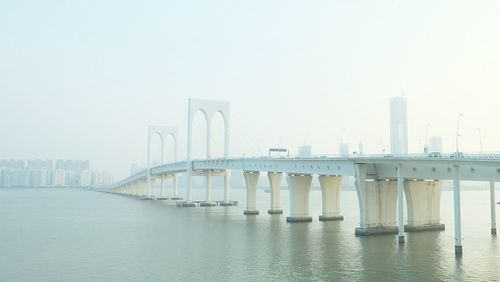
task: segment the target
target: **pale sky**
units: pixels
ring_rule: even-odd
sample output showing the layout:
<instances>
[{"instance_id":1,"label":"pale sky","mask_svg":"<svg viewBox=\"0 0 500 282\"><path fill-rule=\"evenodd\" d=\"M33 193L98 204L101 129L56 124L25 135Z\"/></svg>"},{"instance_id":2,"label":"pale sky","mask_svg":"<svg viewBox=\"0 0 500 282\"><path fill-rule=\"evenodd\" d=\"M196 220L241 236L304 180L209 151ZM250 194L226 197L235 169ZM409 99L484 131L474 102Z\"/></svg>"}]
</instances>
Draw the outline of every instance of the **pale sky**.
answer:
<instances>
[{"instance_id":1,"label":"pale sky","mask_svg":"<svg viewBox=\"0 0 500 282\"><path fill-rule=\"evenodd\" d=\"M500 151L500 1L421 0L417 1L292 1L288 0L216 1L14 1L0 0L0 159L90 159L93 169L111 169L116 178L127 177L131 163L146 163L147 126L151 124L179 126L179 153L182 160L186 155L187 101L189 97L207 99L226 100L231 103L231 156L264 155L269 147L286 147L294 151L301 144L311 144L314 154L338 154L340 135L344 127L343 141L349 142L352 151L363 141L366 153L381 153L382 149L389 149L389 98L404 93L408 100L409 146L411 152L421 151L429 123L429 136L442 135L444 151L454 151L457 115L463 112L461 149L466 152L480 151L478 128L482 131L483 151ZM195 124L195 157L203 156L204 144L202 120L198 115ZM214 125L214 157L223 148L221 120ZM158 155L158 141L153 152Z\"/></svg>"}]
</instances>

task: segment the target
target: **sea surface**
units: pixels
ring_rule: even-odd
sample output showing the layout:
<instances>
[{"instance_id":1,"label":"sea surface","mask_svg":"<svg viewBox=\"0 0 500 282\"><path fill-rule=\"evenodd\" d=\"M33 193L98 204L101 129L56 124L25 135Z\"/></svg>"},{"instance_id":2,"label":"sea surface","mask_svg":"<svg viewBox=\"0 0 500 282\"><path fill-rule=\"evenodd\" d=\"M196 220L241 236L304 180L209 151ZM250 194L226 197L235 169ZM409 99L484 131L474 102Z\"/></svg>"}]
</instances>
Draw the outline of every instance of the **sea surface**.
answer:
<instances>
[{"instance_id":1,"label":"sea surface","mask_svg":"<svg viewBox=\"0 0 500 282\"><path fill-rule=\"evenodd\" d=\"M176 208L173 204L162 201L143 201L121 196L79 189L21 188L0 189L0 281L500 281L500 249L497 237L490 235L490 218L489 191L462 191L462 214L463 256L457 258L454 253L453 224L453 195L451 191L443 191L441 202L441 217L447 231L406 233L406 244L398 245L397 235L354 237L354 229L359 222L356 192L343 190L340 197L344 221L319 222L317 218L321 212L321 191L311 191L310 212L314 219L312 223L286 223L288 203L288 190L282 190L282 203L285 215L267 215L270 195L262 190L258 191L259 216L244 216L246 190L231 190L231 198L241 202L237 207ZM193 198L203 200L205 193L203 189L195 189ZM222 190L214 190L214 198L222 199Z\"/></svg>"}]
</instances>

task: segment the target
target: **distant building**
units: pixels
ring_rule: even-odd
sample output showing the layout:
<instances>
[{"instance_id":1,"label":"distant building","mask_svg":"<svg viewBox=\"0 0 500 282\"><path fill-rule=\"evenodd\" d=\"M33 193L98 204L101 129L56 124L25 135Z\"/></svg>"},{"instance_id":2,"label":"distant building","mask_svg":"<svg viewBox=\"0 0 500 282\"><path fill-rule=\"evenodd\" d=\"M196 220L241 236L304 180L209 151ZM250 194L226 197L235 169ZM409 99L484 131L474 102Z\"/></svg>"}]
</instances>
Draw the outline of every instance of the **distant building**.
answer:
<instances>
[{"instance_id":1,"label":"distant building","mask_svg":"<svg viewBox=\"0 0 500 282\"><path fill-rule=\"evenodd\" d=\"M61 168L59 168L55 170L54 179L54 186L64 186L66 183L65 179L66 173L65 175L65 170Z\"/></svg>"},{"instance_id":2,"label":"distant building","mask_svg":"<svg viewBox=\"0 0 500 282\"><path fill-rule=\"evenodd\" d=\"M90 170L86 169L84 170L82 170L80 180L80 186L86 187L91 186L92 180L92 173Z\"/></svg>"},{"instance_id":3,"label":"distant building","mask_svg":"<svg viewBox=\"0 0 500 282\"><path fill-rule=\"evenodd\" d=\"M407 116L407 107L406 98L402 97L395 97L390 99L390 121L391 125L390 129L391 149L391 154L408 154L408 139Z\"/></svg>"},{"instance_id":4,"label":"distant building","mask_svg":"<svg viewBox=\"0 0 500 282\"><path fill-rule=\"evenodd\" d=\"M56 160L54 165L54 161L50 160L33 159L26 162L23 160L0 160L0 187L33 187L56 186L70 186L74 187L83 185L88 186L91 181L90 162L87 160Z\"/></svg>"},{"instance_id":5,"label":"distant building","mask_svg":"<svg viewBox=\"0 0 500 282\"><path fill-rule=\"evenodd\" d=\"M298 147L298 156L302 158L308 158L312 156L311 146L309 145L303 145Z\"/></svg>"}]
</instances>

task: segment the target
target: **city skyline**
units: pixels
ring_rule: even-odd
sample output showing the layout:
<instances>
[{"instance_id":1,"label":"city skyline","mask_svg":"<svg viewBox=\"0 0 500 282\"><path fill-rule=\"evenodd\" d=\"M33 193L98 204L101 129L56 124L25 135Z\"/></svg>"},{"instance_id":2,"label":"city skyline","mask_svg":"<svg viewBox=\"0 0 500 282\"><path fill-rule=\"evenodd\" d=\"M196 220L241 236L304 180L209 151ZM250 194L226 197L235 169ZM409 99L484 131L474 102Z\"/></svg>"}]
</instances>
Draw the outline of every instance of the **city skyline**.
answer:
<instances>
[{"instance_id":1,"label":"city skyline","mask_svg":"<svg viewBox=\"0 0 500 282\"><path fill-rule=\"evenodd\" d=\"M113 183L113 177L110 171L101 171L91 170L89 160L56 160L40 159L18 160L11 159L9 160L0 160L0 187L84 187L110 185Z\"/></svg>"}]
</instances>

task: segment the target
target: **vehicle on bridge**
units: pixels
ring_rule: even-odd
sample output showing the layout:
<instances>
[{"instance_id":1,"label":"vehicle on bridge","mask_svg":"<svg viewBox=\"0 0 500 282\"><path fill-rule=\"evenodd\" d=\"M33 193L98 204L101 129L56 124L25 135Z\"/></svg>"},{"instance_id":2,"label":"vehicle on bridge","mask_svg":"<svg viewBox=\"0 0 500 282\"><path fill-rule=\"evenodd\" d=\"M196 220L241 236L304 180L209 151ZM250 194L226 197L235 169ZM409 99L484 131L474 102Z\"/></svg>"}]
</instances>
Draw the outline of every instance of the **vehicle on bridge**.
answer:
<instances>
[{"instance_id":1,"label":"vehicle on bridge","mask_svg":"<svg viewBox=\"0 0 500 282\"><path fill-rule=\"evenodd\" d=\"M289 150L285 148L270 148L269 151L269 157L288 157L289 155Z\"/></svg>"},{"instance_id":2,"label":"vehicle on bridge","mask_svg":"<svg viewBox=\"0 0 500 282\"><path fill-rule=\"evenodd\" d=\"M455 152L451 154L450 157L453 158L464 158L464 156L463 152Z\"/></svg>"},{"instance_id":3,"label":"vehicle on bridge","mask_svg":"<svg viewBox=\"0 0 500 282\"><path fill-rule=\"evenodd\" d=\"M434 158L438 158L442 157L442 154L439 152L430 152L428 155L428 157Z\"/></svg>"}]
</instances>

